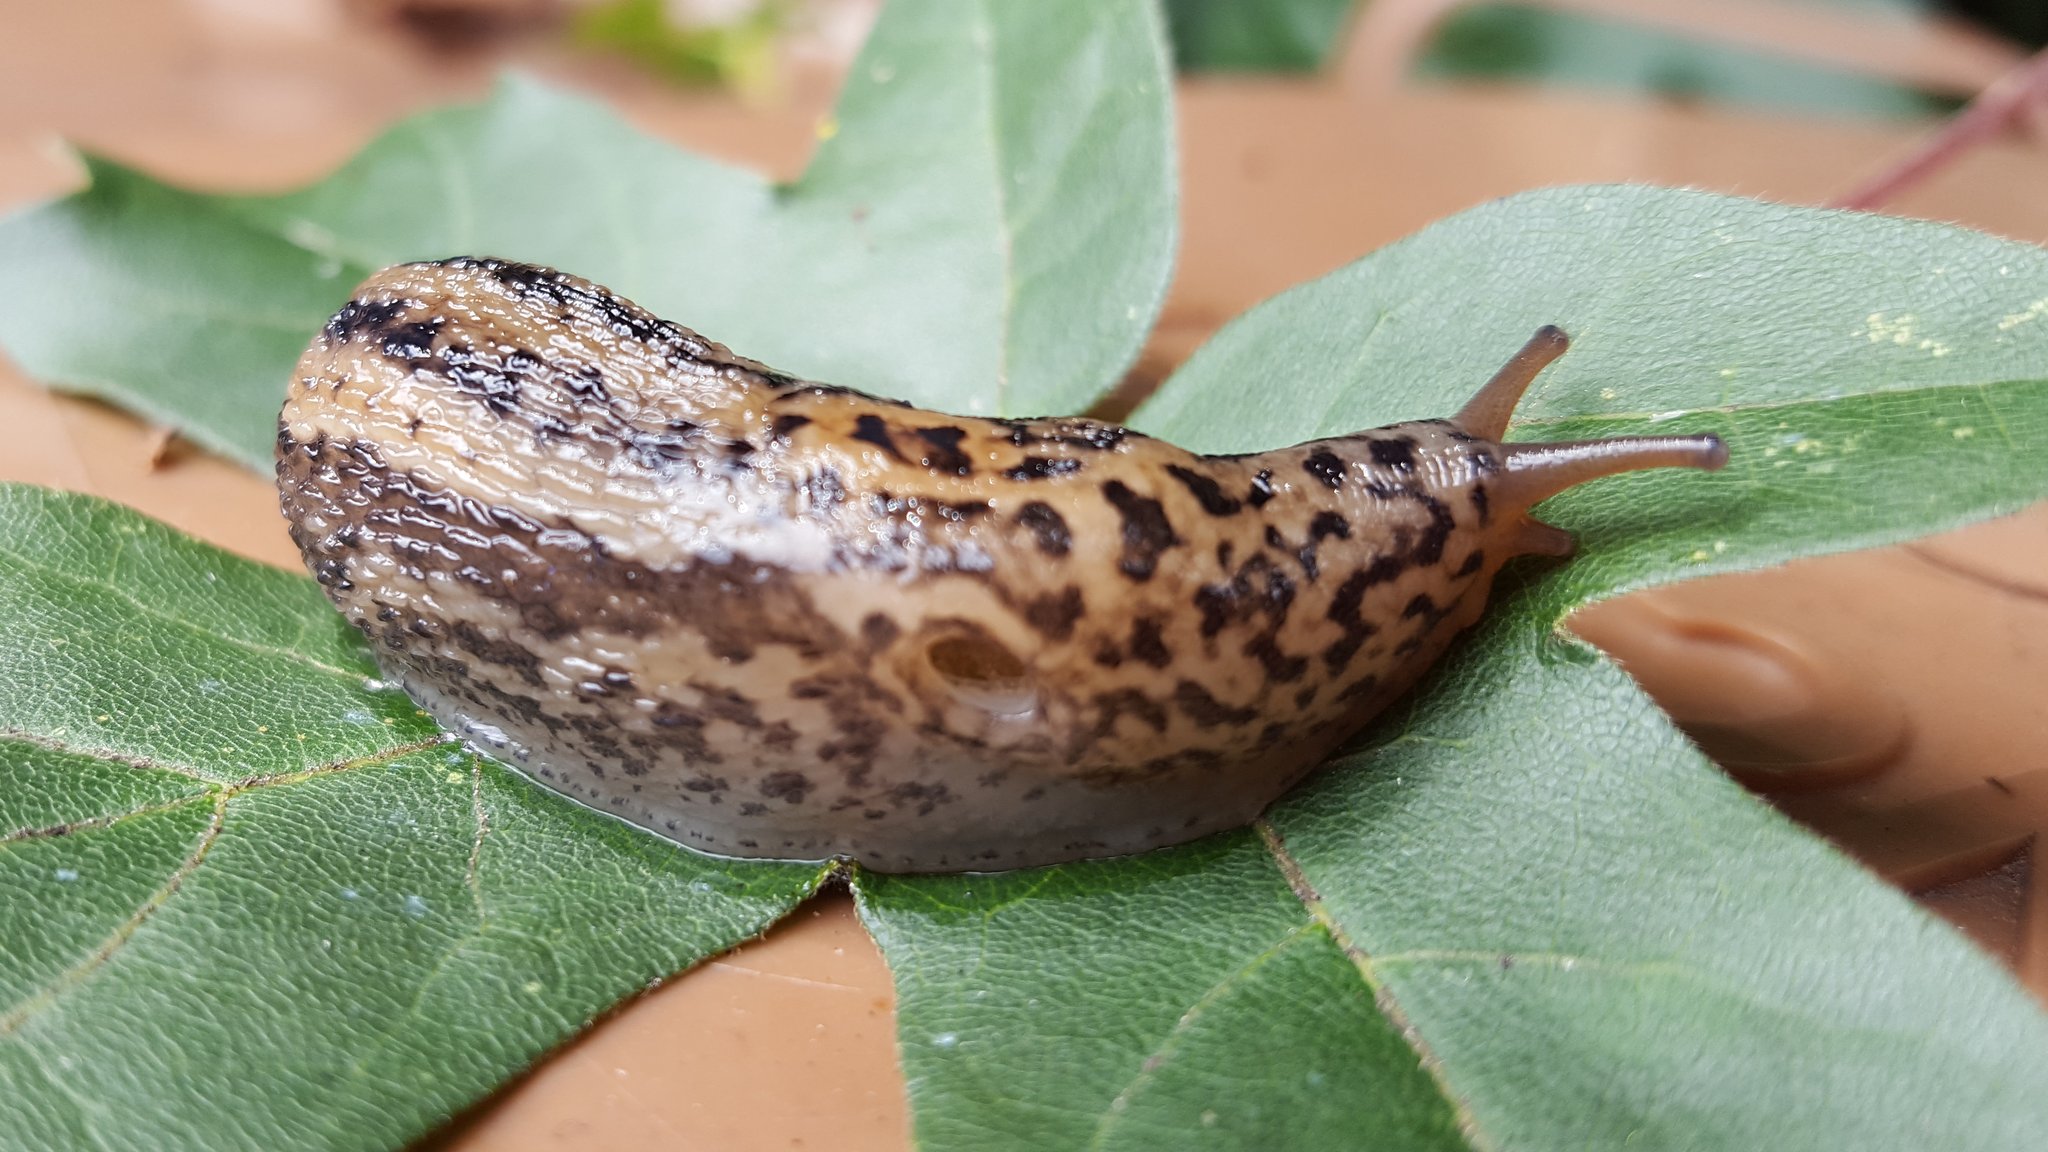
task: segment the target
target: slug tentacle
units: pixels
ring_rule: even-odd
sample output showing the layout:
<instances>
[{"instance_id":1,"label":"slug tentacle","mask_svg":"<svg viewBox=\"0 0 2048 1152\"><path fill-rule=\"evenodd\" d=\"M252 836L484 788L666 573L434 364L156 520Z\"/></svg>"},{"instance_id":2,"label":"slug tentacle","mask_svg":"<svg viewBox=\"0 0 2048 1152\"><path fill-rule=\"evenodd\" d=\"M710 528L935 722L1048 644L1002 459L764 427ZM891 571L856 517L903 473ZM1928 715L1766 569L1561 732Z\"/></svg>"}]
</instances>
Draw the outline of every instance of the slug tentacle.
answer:
<instances>
[{"instance_id":1,"label":"slug tentacle","mask_svg":"<svg viewBox=\"0 0 2048 1152\"><path fill-rule=\"evenodd\" d=\"M1727 463L1728 451L1718 437L1710 435L1618 438L1555 442L1505 444L1503 454L1506 473L1499 486L1499 496L1516 507L1527 508L1567 489L1589 481L1633 471L1672 467L1718 470Z\"/></svg>"},{"instance_id":2,"label":"slug tentacle","mask_svg":"<svg viewBox=\"0 0 2048 1152\"><path fill-rule=\"evenodd\" d=\"M1522 513L1548 498L1584 482L1637 470L1672 467L1718 470L1727 463L1728 453L1718 436L1639 437L1502 445L1499 453L1504 475L1494 483L1489 496L1495 505ZM1467 435L1498 442L1505 436L1516 406L1540 372L1567 352L1570 337L1556 325L1543 325L1450 422ZM1576 547L1569 533L1526 517L1523 528L1511 546L1515 553L1568 557Z\"/></svg>"},{"instance_id":3,"label":"slug tentacle","mask_svg":"<svg viewBox=\"0 0 2048 1152\"><path fill-rule=\"evenodd\" d=\"M1460 413L1240 456L1201 456L1122 428L1080 418L986 420L944 415L777 373L574 276L508 261L466 258L389 268L366 281L306 350L279 422L280 503L310 570L373 647L380 665L437 719L557 790L683 843L723 854L801 859L845 856L886 871L990 870L1138 851L1245 824L1417 680L1483 608L1495 573L1515 554L1568 554L1570 535L1529 518L1527 508L1573 483L1639 467L1716 467L1726 455L1712 437L1504 446L1498 442L1522 393L1568 341L1546 327Z\"/></svg>"},{"instance_id":4,"label":"slug tentacle","mask_svg":"<svg viewBox=\"0 0 2048 1152\"><path fill-rule=\"evenodd\" d=\"M1556 325L1545 325L1537 330L1525 344L1450 421L1468 435L1495 441L1504 437L1514 410L1536 377L1569 349L1569 336Z\"/></svg>"},{"instance_id":5,"label":"slug tentacle","mask_svg":"<svg viewBox=\"0 0 2048 1152\"><path fill-rule=\"evenodd\" d=\"M1511 547L1514 554L1521 556L1537 556L1562 559L1569 557L1576 551L1576 539L1569 531L1530 517L1524 516L1519 525Z\"/></svg>"}]
</instances>

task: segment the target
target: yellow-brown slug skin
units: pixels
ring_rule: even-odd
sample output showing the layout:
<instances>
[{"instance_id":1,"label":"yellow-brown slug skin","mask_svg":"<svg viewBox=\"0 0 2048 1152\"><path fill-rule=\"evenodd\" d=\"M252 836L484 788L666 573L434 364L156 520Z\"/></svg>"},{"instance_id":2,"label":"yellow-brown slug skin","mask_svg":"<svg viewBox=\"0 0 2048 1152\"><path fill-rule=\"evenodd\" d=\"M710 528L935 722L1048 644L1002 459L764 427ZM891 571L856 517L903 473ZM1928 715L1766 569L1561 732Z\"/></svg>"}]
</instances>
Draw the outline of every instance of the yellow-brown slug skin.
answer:
<instances>
[{"instance_id":1,"label":"yellow-brown slug skin","mask_svg":"<svg viewBox=\"0 0 2048 1152\"><path fill-rule=\"evenodd\" d=\"M882 871L992 870L1135 852L1245 824L1415 681L1482 609L1495 572L1518 552L1566 553L1570 537L1525 515L1537 500L1579 480L1644 466L1717 466L1726 454L1711 437L1504 446L1496 442L1523 387L1565 344L1547 328L1461 413L1246 456L1198 456L1126 429L1078 418L991 420L948 416L776 373L573 276L526 264L465 258L388 268L363 284L300 360L280 422L277 469L283 510L311 571L395 678L440 722L560 791L690 846L727 855L798 859L846 857Z\"/></svg>"}]
</instances>

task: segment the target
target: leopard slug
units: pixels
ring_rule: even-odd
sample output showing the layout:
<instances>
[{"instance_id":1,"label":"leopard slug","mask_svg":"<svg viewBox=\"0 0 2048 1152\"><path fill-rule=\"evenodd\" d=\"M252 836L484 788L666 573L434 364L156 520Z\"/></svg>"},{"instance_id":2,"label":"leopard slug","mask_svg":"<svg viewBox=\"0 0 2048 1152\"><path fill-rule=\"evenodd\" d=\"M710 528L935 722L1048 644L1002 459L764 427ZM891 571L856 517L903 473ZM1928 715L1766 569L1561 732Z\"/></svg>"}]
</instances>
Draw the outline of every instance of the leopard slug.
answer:
<instances>
[{"instance_id":1,"label":"leopard slug","mask_svg":"<svg viewBox=\"0 0 2048 1152\"><path fill-rule=\"evenodd\" d=\"M1461 412L1249 455L1201 456L1118 426L1078 418L977 419L948 416L775 372L570 274L500 260L464 258L391 267L367 280L310 344L281 413L277 460L282 509L310 570L398 682L438 721L562 792L691 846L726 855L803 859L845 857L884 871L990 870L1136 852L1245 824L1412 684L1481 612L1495 573L1515 554L1568 555L1572 537L1527 515L1536 502L1582 481L1641 468L1721 466L1726 449L1712 436L1499 444L1521 392L1567 345L1562 331L1543 328Z\"/></svg>"}]
</instances>

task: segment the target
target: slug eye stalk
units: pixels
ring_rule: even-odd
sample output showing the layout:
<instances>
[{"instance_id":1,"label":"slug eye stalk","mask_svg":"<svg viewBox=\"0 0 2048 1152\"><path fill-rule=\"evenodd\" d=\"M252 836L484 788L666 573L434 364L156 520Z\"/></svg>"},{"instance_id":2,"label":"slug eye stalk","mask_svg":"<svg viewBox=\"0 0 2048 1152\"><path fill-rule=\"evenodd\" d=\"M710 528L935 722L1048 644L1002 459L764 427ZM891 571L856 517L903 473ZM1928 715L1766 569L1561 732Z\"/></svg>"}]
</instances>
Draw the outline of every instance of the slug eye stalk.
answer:
<instances>
[{"instance_id":1,"label":"slug eye stalk","mask_svg":"<svg viewBox=\"0 0 2048 1152\"><path fill-rule=\"evenodd\" d=\"M1495 483L1494 495L1502 504L1523 512L1550 497L1586 481L1633 471L1670 467L1718 470L1728 462L1728 449L1717 435L1637 437L1501 445L1505 476ZM1536 377L1569 349L1569 335L1553 324L1540 328L1450 421L1467 435L1499 442L1505 434L1514 410ZM1529 518L1520 541L1522 552L1567 557L1575 546L1568 532Z\"/></svg>"}]
</instances>

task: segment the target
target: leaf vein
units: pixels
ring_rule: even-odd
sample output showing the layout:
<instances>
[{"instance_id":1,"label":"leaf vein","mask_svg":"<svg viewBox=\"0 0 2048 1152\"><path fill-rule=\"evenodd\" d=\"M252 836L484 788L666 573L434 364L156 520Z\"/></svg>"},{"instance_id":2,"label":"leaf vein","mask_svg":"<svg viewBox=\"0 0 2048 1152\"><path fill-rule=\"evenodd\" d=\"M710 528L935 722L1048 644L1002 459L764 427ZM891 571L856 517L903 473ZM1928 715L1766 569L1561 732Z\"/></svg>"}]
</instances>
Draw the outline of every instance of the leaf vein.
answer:
<instances>
[{"instance_id":1,"label":"leaf vein","mask_svg":"<svg viewBox=\"0 0 2048 1152\"><path fill-rule=\"evenodd\" d=\"M12 741L51 751L94 759L144 771L160 771L216 786L223 781L196 767L96 746L73 744L56 735L43 735L11 727L0 728L0 741Z\"/></svg>"},{"instance_id":2,"label":"leaf vein","mask_svg":"<svg viewBox=\"0 0 2048 1152\"><path fill-rule=\"evenodd\" d=\"M1087 1148L1093 1150L1101 1149L1133 1097L1152 1081L1158 1071L1184 1043L1193 1025L1221 998L1319 925L1311 920L1300 923L1203 992L1189 1007L1141 1064L1139 1071L1112 1100L1100 1118Z\"/></svg>"},{"instance_id":3,"label":"leaf vein","mask_svg":"<svg viewBox=\"0 0 2048 1152\"><path fill-rule=\"evenodd\" d=\"M108 828L132 819L167 811L190 804L207 797L209 793L199 792L114 813L51 825L27 827L0 834L0 849L18 842L56 838L74 833Z\"/></svg>"},{"instance_id":4,"label":"leaf vein","mask_svg":"<svg viewBox=\"0 0 2048 1152\"><path fill-rule=\"evenodd\" d=\"M417 752L451 742L454 738L445 732L433 736L343 759L325 762L314 766L261 776L250 777L235 783L230 790L237 794L262 789L296 784L312 778L385 765Z\"/></svg>"},{"instance_id":5,"label":"leaf vein","mask_svg":"<svg viewBox=\"0 0 2048 1152\"><path fill-rule=\"evenodd\" d=\"M224 790L215 794L211 819L194 848L159 888L154 891L137 910L112 932L91 954L58 975L42 989L25 997L0 1015L0 1037L11 1036L36 1014L46 1009L64 994L88 980L109 962L180 888L202 863L220 835L230 794Z\"/></svg>"},{"instance_id":6,"label":"leaf vein","mask_svg":"<svg viewBox=\"0 0 2048 1152\"><path fill-rule=\"evenodd\" d=\"M1450 1087L1439 1059L1416 1028L1408 1022L1391 992L1377 976L1373 958L1352 940L1348 932L1333 918L1326 904L1269 820L1262 818L1253 823L1254 828L1295 895L1307 909L1314 922L1322 926L1354 966L1374 996L1376 1006L1387 1015L1403 1038L1415 1049L1424 1068L1453 1112L1460 1131L1475 1149L1492 1149L1499 1146L1480 1128L1466 1101Z\"/></svg>"}]
</instances>

